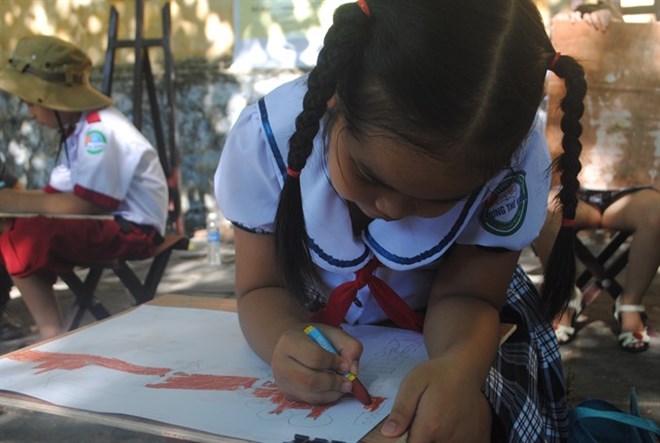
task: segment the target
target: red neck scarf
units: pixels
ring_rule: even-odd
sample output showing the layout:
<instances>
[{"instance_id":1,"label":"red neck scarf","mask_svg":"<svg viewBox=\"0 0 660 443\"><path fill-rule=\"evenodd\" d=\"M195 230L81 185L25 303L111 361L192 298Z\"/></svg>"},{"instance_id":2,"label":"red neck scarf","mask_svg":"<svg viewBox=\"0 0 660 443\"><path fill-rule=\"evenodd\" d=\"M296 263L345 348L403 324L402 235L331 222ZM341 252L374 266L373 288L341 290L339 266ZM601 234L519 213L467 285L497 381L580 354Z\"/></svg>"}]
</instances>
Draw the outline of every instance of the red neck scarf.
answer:
<instances>
[{"instance_id":1,"label":"red neck scarf","mask_svg":"<svg viewBox=\"0 0 660 443\"><path fill-rule=\"evenodd\" d=\"M341 284L333 290L325 307L313 314L312 320L338 327L344 319L351 304L355 299L358 291L365 286L369 287L372 296L377 302L383 311L398 327L422 332L424 317L422 313L415 311L409 306L381 279L374 275L376 269L381 265L376 258L372 258L363 268L357 271L355 280Z\"/></svg>"}]
</instances>

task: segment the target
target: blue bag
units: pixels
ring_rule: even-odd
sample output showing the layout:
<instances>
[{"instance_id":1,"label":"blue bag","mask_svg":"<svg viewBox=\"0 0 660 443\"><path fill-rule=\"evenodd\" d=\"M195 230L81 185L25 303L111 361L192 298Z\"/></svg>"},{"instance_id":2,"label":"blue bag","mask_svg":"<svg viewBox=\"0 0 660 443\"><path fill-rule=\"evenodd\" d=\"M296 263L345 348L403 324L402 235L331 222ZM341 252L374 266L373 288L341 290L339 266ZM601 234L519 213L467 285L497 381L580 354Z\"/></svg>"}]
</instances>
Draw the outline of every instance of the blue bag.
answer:
<instances>
[{"instance_id":1,"label":"blue bag","mask_svg":"<svg viewBox=\"0 0 660 443\"><path fill-rule=\"evenodd\" d=\"M637 402L636 392L633 387L630 398L630 413L626 413L609 403L604 401L595 399L583 401L569 412L570 424L568 443L654 443L658 442L657 436L660 436L660 426L650 420L641 418Z\"/></svg>"}]
</instances>

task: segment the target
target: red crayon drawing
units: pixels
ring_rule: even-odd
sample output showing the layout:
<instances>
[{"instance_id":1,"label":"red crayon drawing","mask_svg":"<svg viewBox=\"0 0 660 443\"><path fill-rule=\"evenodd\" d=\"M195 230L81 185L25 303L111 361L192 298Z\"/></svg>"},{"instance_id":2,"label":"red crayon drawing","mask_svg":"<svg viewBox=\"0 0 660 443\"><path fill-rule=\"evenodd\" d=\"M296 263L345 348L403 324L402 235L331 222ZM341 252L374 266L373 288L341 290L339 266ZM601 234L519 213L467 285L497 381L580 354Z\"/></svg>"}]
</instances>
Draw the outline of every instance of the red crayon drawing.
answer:
<instances>
[{"instance_id":1,"label":"red crayon drawing","mask_svg":"<svg viewBox=\"0 0 660 443\"><path fill-rule=\"evenodd\" d=\"M225 376L220 375L176 373L171 377L160 383L147 384L146 387L160 389L178 389L234 391L234 390L250 388L259 380L255 377Z\"/></svg>"},{"instance_id":2,"label":"red crayon drawing","mask_svg":"<svg viewBox=\"0 0 660 443\"><path fill-rule=\"evenodd\" d=\"M295 409L309 409L311 410L307 417L315 419L321 416L332 404L322 405L312 405L302 402L287 399L284 393L279 390L274 382L266 382L261 387L255 388L254 395L259 398L270 399L270 401L276 405L276 409L275 409L269 413L280 414L286 410Z\"/></svg>"},{"instance_id":3,"label":"red crayon drawing","mask_svg":"<svg viewBox=\"0 0 660 443\"><path fill-rule=\"evenodd\" d=\"M137 375L156 375L164 378L173 369L142 366L129 363L119 359L86 354L75 354L48 352L27 349L13 352L8 358L23 362L38 363L36 367L36 374L57 370L66 370L71 371L93 365ZM249 377L201 374L189 374L181 372L177 372L162 382L146 384L145 387L157 389L179 389L217 391L233 391L241 389L250 389L260 380L255 377ZM273 381L267 381L261 386L253 389L252 394L257 398L270 400L276 407L269 413L280 414L288 410L310 410L308 417L316 420L334 404L318 405L312 405L302 402L287 399L284 393L279 390ZM367 410L374 413L379 408L385 399L384 397L372 397L373 402L363 407Z\"/></svg>"},{"instance_id":4,"label":"red crayon drawing","mask_svg":"<svg viewBox=\"0 0 660 443\"><path fill-rule=\"evenodd\" d=\"M374 412L378 410L381 405L386 399L386 397L374 396L372 396L372 403L368 405L364 405L364 409L368 410L370 412Z\"/></svg>"},{"instance_id":5,"label":"red crayon drawing","mask_svg":"<svg viewBox=\"0 0 660 443\"><path fill-rule=\"evenodd\" d=\"M74 354L47 352L32 350L19 350L8 357L17 361L39 363L36 367L36 374L39 374L55 370L74 370L93 365L138 375L153 375L164 376L172 370L168 368L160 368L135 365L116 358L108 358L94 355L84 354Z\"/></svg>"},{"instance_id":6,"label":"red crayon drawing","mask_svg":"<svg viewBox=\"0 0 660 443\"><path fill-rule=\"evenodd\" d=\"M274 382L270 381L263 384L261 387L255 388L253 394L259 398L268 398L277 407L269 413L280 414L286 410L295 409L299 410L304 409L311 409L307 417L314 419L318 418L331 407L336 403L321 405L312 405L303 402L287 399L283 393L279 390ZM365 405L364 408L370 412L376 412L379 408L386 398L384 397L373 397L371 405Z\"/></svg>"}]
</instances>

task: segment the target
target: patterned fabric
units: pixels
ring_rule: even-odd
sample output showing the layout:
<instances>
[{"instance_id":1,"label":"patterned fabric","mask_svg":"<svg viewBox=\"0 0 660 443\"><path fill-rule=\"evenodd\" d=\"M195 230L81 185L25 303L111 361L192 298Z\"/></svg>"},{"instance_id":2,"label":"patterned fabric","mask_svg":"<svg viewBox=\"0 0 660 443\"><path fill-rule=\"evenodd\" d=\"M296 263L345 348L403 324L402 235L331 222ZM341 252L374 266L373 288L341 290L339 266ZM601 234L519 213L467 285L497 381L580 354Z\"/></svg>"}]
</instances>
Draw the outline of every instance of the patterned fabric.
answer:
<instances>
[{"instance_id":1,"label":"patterned fabric","mask_svg":"<svg viewBox=\"0 0 660 443\"><path fill-rule=\"evenodd\" d=\"M559 350L554 332L551 327L543 318L538 307L539 294L522 269L517 267L506 297L506 303L501 314L502 322L516 324L517 329L499 349L496 359L486 380L483 390L503 428L510 432L505 441L526 443L539 442L557 442L566 441L568 433L568 413L564 380Z\"/></svg>"},{"instance_id":2,"label":"patterned fabric","mask_svg":"<svg viewBox=\"0 0 660 443\"><path fill-rule=\"evenodd\" d=\"M580 188L577 193L578 198L592 205L596 206L602 215L609 206L624 196L629 194L648 189L654 190L655 188L651 186L639 185L641 186L630 186L618 189L610 190L598 190L594 189Z\"/></svg>"}]
</instances>

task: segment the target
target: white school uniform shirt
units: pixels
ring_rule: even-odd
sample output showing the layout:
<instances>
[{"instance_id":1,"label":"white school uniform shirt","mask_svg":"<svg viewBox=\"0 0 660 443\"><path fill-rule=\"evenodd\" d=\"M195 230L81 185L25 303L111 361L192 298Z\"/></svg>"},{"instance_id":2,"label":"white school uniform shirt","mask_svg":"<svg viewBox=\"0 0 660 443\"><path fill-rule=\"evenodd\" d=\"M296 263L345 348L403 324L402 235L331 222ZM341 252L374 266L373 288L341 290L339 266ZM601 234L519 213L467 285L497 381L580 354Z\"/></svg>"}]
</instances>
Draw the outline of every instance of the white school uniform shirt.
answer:
<instances>
[{"instance_id":1,"label":"white school uniform shirt","mask_svg":"<svg viewBox=\"0 0 660 443\"><path fill-rule=\"evenodd\" d=\"M536 238L545 219L546 203L550 185L550 159L547 143L540 132L532 130L512 160L510 165L443 215L433 218L408 217L395 221L373 220L358 238L353 235L347 204L335 191L330 181L322 127L314 141L314 149L299 177L306 228L311 247L311 255L325 284L319 291L326 298L338 284L354 280L356 272L374 256L383 264L375 273L415 310L426 306L435 270L442 265L442 257L454 243L521 250ZM277 205L285 177L288 140L294 131L295 119L302 108L302 99L306 89L306 77L302 77L278 88L244 110L228 135L215 176L216 197L225 217L239 228L258 233L273 233ZM372 323L385 320L385 315L375 300L370 296L368 287L363 287L358 293L345 318L348 323Z\"/></svg>"},{"instance_id":2,"label":"white school uniform shirt","mask_svg":"<svg viewBox=\"0 0 660 443\"><path fill-rule=\"evenodd\" d=\"M66 153L62 152L59 159L60 163L52 171L46 192L71 192L80 197L106 208L113 214L134 223L152 226L164 235L168 206L168 192L166 179L156 150L149 142L122 113L113 107L107 107L99 110L83 113L74 130L67 138L65 144Z\"/></svg>"}]
</instances>

